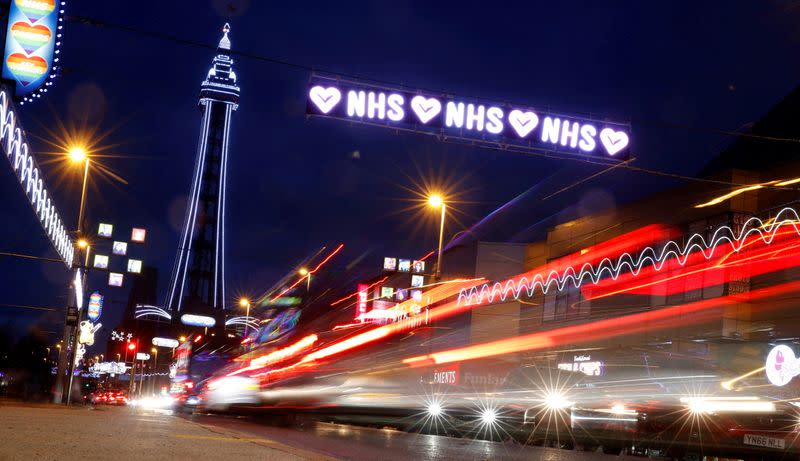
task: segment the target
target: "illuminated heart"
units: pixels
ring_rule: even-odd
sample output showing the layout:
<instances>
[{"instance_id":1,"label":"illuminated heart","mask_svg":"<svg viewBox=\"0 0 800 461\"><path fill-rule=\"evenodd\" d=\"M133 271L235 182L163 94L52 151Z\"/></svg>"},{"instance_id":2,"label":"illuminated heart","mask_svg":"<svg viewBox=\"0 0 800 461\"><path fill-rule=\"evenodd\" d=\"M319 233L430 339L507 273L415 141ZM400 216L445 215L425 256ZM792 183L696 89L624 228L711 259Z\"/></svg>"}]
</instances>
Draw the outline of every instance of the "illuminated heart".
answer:
<instances>
[{"instance_id":1,"label":"illuminated heart","mask_svg":"<svg viewBox=\"0 0 800 461\"><path fill-rule=\"evenodd\" d=\"M535 129L539 122L539 118L535 113L527 111L525 112L518 110L512 110L509 114L509 122L512 127L520 137L524 138L534 129Z\"/></svg>"},{"instance_id":2,"label":"illuminated heart","mask_svg":"<svg viewBox=\"0 0 800 461\"><path fill-rule=\"evenodd\" d=\"M34 56L28 57L21 53L14 53L7 57L6 65L16 79L26 86L45 75L48 69L48 64L44 59L38 56Z\"/></svg>"},{"instance_id":3,"label":"illuminated heart","mask_svg":"<svg viewBox=\"0 0 800 461\"><path fill-rule=\"evenodd\" d=\"M336 87L331 87L313 86L310 91L309 96L311 100L319 109L322 113L327 114L341 101L341 93Z\"/></svg>"},{"instance_id":4,"label":"illuminated heart","mask_svg":"<svg viewBox=\"0 0 800 461\"><path fill-rule=\"evenodd\" d=\"M426 124L441 112L441 104L436 98L428 98L418 95L411 99L411 107L412 109L423 124Z\"/></svg>"},{"instance_id":5,"label":"illuminated heart","mask_svg":"<svg viewBox=\"0 0 800 461\"><path fill-rule=\"evenodd\" d=\"M49 28L43 25L38 25L34 26L24 21L14 22L11 28L11 34L15 40L26 52L29 55L48 43L52 35Z\"/></svg>"},{"instance_id":6,"label":"illuminated heart","mask_svg":"<svg viewBox=\"0 0 800 461\"><path fill-rule=\"evenodd\" d=\"M15 0L16 5L32 23L34 23L55 10L55 0Z\"/></svg>"},{"instance_id":7,"label":"illuminated heart","mask_svg":"<svg viewBox=\"0 0 800 461\"><path fill-rule=\"evenodd\" d=\"M621 131L616 131L610 128L605 128L600 133L600 138L601 142L609 154L613 156L614 155L625 148L629 144L629 139L627 134Z\"/></svg>"}]
</instances>

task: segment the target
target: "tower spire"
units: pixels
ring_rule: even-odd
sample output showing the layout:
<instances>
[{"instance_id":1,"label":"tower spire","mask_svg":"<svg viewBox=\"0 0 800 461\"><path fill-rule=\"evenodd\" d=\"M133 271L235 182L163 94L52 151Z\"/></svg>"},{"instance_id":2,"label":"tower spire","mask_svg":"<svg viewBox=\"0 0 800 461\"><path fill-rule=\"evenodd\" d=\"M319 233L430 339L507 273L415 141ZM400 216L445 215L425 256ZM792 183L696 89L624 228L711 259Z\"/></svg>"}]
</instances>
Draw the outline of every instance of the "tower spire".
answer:
<instances>
[{"instance_id":1,"label":"tower spire","mask_svg":"<svg viewBox=\"0 0 800 461\"><path fill-rule=\"evenodd\" d=\"M228 34L230 30L230 25L226 22L222 29L224 34L219 43L218 48L225 50L231 50L231 43Z\"/></svg>"}]
</instances>

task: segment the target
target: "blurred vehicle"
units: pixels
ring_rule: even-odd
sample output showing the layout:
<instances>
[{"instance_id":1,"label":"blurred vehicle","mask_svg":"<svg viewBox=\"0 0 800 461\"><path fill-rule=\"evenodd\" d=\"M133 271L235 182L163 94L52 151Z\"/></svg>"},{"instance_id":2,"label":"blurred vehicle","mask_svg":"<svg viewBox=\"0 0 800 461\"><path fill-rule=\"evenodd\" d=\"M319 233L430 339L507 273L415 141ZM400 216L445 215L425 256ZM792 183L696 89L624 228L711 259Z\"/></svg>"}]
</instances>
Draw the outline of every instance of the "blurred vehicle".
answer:
<instances>
[{"instance_id":1,"label":"blurred vehicle","mask_svg":"<svg viewBox=\"0 0 800 461\"><path fill-rule=\"evenodd\" d=\"M128 399L127 395L124 391L114 390L99 390L84 396L84 400L94 405L128 405Z\"/></svg>"}]
</instances>

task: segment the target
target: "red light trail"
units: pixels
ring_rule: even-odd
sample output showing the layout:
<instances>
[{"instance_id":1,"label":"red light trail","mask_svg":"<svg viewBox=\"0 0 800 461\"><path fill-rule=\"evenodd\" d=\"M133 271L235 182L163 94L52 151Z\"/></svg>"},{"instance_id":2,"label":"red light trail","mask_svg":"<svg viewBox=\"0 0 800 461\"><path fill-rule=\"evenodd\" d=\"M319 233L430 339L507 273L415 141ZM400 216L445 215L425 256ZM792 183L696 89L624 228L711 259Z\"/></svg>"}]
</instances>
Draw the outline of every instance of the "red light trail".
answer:
<instances>
[{"instance_id":1,"label":"red light trail","mask_svg":"<svg viewBox=\"0 0 800 461\"><path fill-rule=\"evenodd\" d=\"M270 301L274 302L279 299L285 294L300 284L304 280L308 277L317 272L317 271L343 248L344 244L342 243L332 252L324 259L312 270L308 271L308 273L300 278L294 283L288 287Z\"/></svg>"},{"instance_id":2,"label":"red light trail","mask_svg":"<svg viewBox=\"0 0 800 461\"><path fill-rule=\"evenodd\" d=\"M723 312L722 308L743 302L774 297L800 290L800 280L757 290L741 295L733 295L674 306L571 326L460 348L443 351L404 359L403 363L413 367L436 365L459 361L464 361L535 350L569 344L673 327L681 327L693 322L696 323L720 317Z\"/></svg>"}]
</instances>

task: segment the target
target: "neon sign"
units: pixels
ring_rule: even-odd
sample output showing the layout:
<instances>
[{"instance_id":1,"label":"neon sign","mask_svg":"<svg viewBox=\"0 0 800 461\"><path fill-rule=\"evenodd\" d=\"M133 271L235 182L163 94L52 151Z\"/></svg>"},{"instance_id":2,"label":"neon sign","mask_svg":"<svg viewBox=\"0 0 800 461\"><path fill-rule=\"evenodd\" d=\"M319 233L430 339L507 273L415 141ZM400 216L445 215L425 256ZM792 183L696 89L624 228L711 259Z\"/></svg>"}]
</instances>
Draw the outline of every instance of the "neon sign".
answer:
<instances>
[{"instance_id":1,"label":"neon sign","mask_svg":"<svg viewBox=\"0 0 800 461\"><path fill-rule=\"evenodd\" d=\"M171 348L177 348L180 344L178 340L170 338L154 337L152 340L152 344L155 346Z\"/></svg>"},{"instance_id":2,"label":"neon sign","mask_svg":"<svg viewBox=\"0 0 800 461\"><path fill-rule=\"evenodd\" d=\"M789 346L783 345L777 345L769 353L766 360L765 368L766 376L769 382L776 386L783 386L789 383L793 377L800 375L800 359L796 358L794 352Z\"/></svg>"},{"instance_id":3,"label":"neon sign","mask_svg":"<svg viewBox=\"0 0 800 461\"><path fill-rule=\"evenodd\" d=\"M468 100L447 95L423 94L419 91L410 92L344 80L314 76L308 90L307 114L388 127L469 140L490 144L513 145L530 149L596 156L617 160L629 158L630 125L592 118L567 115L520 106L479 100Z\"/></svg>"},{"instance_id":4,"label":"neon sign","mask_svg":"<svg viewBox=\"0 0 800 461\"><path fill-rule=\"evenodd\" d=\"M89 300L88 306L87 313L88 318L93 322L98 320L101 316L104 298L99 292L95 291L90 295Z\"/></svg>"},{"instance_id":5,"label":"neon sign","mask_svg":"<svg viewBox=\"0 0 800 461\"><path fill-rule=\"evenodd\" d=\"M22 128L18 123L18 117L10 101L10 97L7 89L4 87L0 89L0 142L14 172L42 226L59 255L68 267L72 266L74 255L74 246L45 187L41 171L31 153Z\"/></svg>"}]
</instances>

